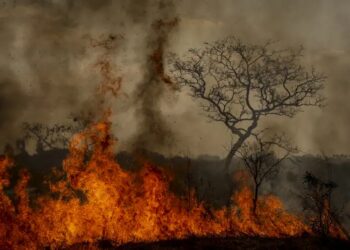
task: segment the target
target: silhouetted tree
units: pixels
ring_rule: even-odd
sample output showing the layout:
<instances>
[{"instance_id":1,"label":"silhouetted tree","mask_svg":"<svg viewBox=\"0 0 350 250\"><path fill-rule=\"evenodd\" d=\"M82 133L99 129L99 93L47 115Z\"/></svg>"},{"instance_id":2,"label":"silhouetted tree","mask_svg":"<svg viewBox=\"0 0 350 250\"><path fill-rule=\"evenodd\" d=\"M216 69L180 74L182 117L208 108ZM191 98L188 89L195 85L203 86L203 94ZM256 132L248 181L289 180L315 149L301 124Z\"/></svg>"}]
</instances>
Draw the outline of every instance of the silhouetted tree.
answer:
<instances>
[{"instance_id":1,"label":"silhouetted tree","mask_svg":"<svg viewBox=\"0 0 350 250\"><path fill-rule=\"evenodd\" d=\"M288 140L285 136L281 135L275 135L267 139L263 133L253 134L254 142L245 142L238 151L238 156L243 160L244 166L248 171L253 183L253 189L254 193L253 200L253 212L256 213L257 204L258 200L259 192L262 185L266 180L278 174L281 164L290 154L297 151L296 147L292 147Z\"/></svg>"},{"instance_id":2,"label":"silhouetted tree","mask_svg":"<svg viewBox=\"0 0 350 250\"><path fill-rule=\"evenodd\" d=\"M65 123L58 123L51 125L36 122L34 123L30 123L26 122L22 125L24 133L24 137L17 141L17 147L21 146L21 151L24 151L26 141L30 140L34 140L36 144L36 151L39 153L45 150L62 149L68 148L69 142L72 136L76 133L83 130L91 120L82 119L84 117L73 117L71 122Z\"/></svg>"},{"instance_id":3,"label":"silhouetted tree","mask_svg":"<svg viewBox=\"0 0 350 250\"><path fill-rule=\"evenodd\" d=\"M36 144L37 151L40 152L44 150L56 149L61 148L67 148L69 141L69 139L73 132L73 127L70 125L57 124L51 125L47 125L40 123L23 123L23 129L25 134L24 138L27 140L30 139L35 140Z\"/></svg>"},{"instance_id":4,"label":"silhouetted tree","mask_svg":"<svg viewBox=\"0 0 350 250\"><path fill-rule=\"evenodd\" d=\"M309 217L313 230L319 233L323 236L328 236L330 227L333 223L331 212L331 197L334 190L337 186L334 182L330 181L325 182L319 179L309 172L306 172L304 176L304 183L306 186L306 190L303 201L303 205L305 210L312 213L314 216Z\"/></svg>"},{"instance_id":5,"label":"silhouetted tree","mask_svg":"<svg viewBox=\"0 0 350 250\"><path fill-rule=\"evenodd\" d=\"M339 230L349 239L349 234L340 222L339 217L339 211L334 207L332 197L334 191L337 187L336 183L330 180L324 181L318 178L310 172L306 172L303 178L305 186L305 191L302 196L302 200L304 209L307 213L308 220L312 227L313 231L317 233L323 237L329 237L331 233L331 229Z\"/></svg>"},{"instance_id":6,"label":"silhouetted tree","mask_svg":"<svg viewBox=\"0 0 350 250\"><path fill-rule=\"evenodd\" d=\"M292 117L306 106L321 106L324 99L320 92L326 77L312 69L308 71L300 64L299 60L302 55L302 49L296 50L291 49L279 50L271 49L271 42L261 45L253 45L245 43L234 37L230 37L212 43L208 43L201 49L190 49L188 55L183 59L173 57L171 62L173 66L171 70L173 77L180 85L189 87L190 92L193 97L200 100L200 104L210 119L223 123L236 138L227 155L225 165L227 169L237 151L258 126L260 119L264 117L277 116Z\"/></svg>"}]
</instances>

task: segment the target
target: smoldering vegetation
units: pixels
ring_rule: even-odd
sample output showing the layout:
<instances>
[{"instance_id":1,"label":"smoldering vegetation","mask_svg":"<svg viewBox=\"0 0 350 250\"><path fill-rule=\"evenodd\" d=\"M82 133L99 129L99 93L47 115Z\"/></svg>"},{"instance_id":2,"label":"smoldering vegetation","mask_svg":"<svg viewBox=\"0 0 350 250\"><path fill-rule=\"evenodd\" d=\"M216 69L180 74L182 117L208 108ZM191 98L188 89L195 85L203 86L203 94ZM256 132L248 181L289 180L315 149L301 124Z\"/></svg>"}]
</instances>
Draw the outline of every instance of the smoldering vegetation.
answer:
<instances>
[{"instance_id":1,"label":"smoldering vegetation","mask_svg":"<svg viewBox=\"0 0 350 250\"><path fill-rule=\"evenodd\" d=\"M224 160L216 156L204 155L197 158L192 158L179 156L167 157L158 153L144 150L140 156L124 151L117 153L114 158L126 171L137 172L142 166L144 162L148 161L158 166L172 177L170 184L170 191L185 199L189 196L191 191L195 191L198 201L203 202L210 209L217 209L226 205L231 196L230 191L227 187ZM332 202L347 230L350 230L350 200L348 176L350 175L350 155L338 155L330 156L325 159L323 155L304 155L302 156L294 156L283 162L278 175L267 180L261 188L261 196L272 194L280 198L287 210L300 216L304 213L302 196L305 192L304 176L306 172L310 172L322 180L335 182L337 186L332 198ZM23 168L28 169L31 177L28 188L30 196L33 200L37 197L50 192L48 185L50 181L55 181L54 171L62 171L62 164L69 151L63 148L43 151L39 154L31 155L24 151L14 156L17 165L10 171L12 183L6 190L10 196L17 182L19 174ZM244 169L243 162L236 158L232 163L230 169L231 174ZM239 180L232 178L233 183L238 184ZM248 181L248 185L253 185Z\"/></svg>"}]
</instances>

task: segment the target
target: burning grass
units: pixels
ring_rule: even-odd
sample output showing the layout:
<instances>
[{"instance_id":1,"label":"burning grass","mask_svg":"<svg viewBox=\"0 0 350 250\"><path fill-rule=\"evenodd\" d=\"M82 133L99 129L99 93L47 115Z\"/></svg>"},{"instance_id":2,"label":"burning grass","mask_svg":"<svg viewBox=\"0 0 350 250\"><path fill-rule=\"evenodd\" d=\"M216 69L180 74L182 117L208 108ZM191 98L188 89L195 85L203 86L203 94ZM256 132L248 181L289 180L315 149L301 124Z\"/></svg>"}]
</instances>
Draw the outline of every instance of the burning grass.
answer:
<instances>
[{"instance_id":1,"label":"burning grass","mask_svg":"<svg viewBox=\"0 0 350 250\"><path fill-rule=\"evenodd\" d=\"M36 198L35 207L29 205L29 199L26 189L29 178L28 172L23 171L15 189L16 198L14 203L2 190L10 183L7 170L14 164L9 157L1 157L0 163L0 249L37 249L42 247L61 248L83 243L95 243L99 241L107 241L114 245L129 243L181 239L193 237L238 237L242 235L279 238L300 236L305 233L310 233L310 229L297 217L285 211L281 202L277 197L267 196L260 200L256 216L252 211L252 191L244 184L232 195L232 207L215 210L210 210L197 200L194 192L187 198L179 197L169 191L170 176L152 163L144 161L142 170L136 173L125 171L114 159L114 139L110 132L110 122L105 121L95 124L72 138L70 145L70 152L63 165L65 179L50 183L51 195ZM77 190L84 194L83 198L77 194Z\"/></svg>"}]
</instances>

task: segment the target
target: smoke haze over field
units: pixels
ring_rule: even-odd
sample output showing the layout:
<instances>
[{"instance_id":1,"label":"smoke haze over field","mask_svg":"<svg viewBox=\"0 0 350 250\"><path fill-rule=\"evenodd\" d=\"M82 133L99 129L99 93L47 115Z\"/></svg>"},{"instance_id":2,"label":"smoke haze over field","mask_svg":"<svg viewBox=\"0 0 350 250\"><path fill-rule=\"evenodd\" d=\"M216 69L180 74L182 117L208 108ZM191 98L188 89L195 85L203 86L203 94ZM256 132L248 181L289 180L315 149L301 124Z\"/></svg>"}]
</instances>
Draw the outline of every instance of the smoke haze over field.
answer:
<instances>
[{"instance_id":1,"label":"smoke haze over field","mask_svg":"<svg viewBox=\"0 0 350 250\"><path fill-rule=\"evenodd\" d=\"M145 108L150 109L167 132L171 142L159 142L157 146L152 145L156 140L151 137L152 142L149 146L161 152L193 155L208 154L224 156L229 142L229 134L221 124L210 123L198 106L185 92L174 91L166 87L161 92L156 101L148 96L155 93L153 89L145 91L140 95L140 90L152 80L149 57L155 47L151 45L159 35L151 25L159 19L167 21L177 18L179 22L176 28L167 33L168 39L164 46L164 53L173 52L183 55L189 48L200 47L203 43L233 35L251 43L262 43L269 39L277 40L280 47L304 45L304 63L317 69L328 76L325 91L328 105L322 110L311 108L300 114L294 119L277 119L263 122L276 129L288 132L294 141L304 152L317 153L322 150L328 153L348 153L350 103L348 99L350 91L347 74L350 63L350 32L349 1L294 1L260 0L246 1L242 0L170 1L145 0L123 1L60 1L56 0L30 1L10 1L0 1L0 90L0 142L12 141L18 137L21 123L35 121L47 123L63 122L72 113L76 113L87 107L94 107L94 91L100 77L94 65L104 49L91 47L91 39L102 39L109 36L123 36L116 41L117 48L108 52L117 75L122 77L122 91L116 100L112 101L113 111L114 131L119 140L120 148L130 149L130 145L136 142L144 144L145 135L150 131L148 116L144 114ZM141 97L145 99L137 101Z\"/></svg>"}]
</instances>

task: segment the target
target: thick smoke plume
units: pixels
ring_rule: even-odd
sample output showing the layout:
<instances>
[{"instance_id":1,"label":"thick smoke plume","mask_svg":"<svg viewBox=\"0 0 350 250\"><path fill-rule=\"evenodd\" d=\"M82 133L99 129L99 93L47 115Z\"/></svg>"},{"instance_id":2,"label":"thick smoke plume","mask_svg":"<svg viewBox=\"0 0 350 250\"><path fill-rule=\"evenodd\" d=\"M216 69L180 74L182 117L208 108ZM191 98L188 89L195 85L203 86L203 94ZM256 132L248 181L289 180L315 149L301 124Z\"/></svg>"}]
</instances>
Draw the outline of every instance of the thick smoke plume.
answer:
<instances>
[{"instance_id":1,"label":"thick smoke plume","mask_svg":"<svg viewBox=\"0 0 350 250\"><path fill-rule=\"evenodd\" d=\"M138 103L137 114L139 117L139 129L135 139L134 146L136 148L148 149L154 146L169 146L173 141L173 135L170 128L167 124L160 109L160 101L166 91L170 89L175 89L175 85L165 73L163 62L164 60L164 48L167 44L169 34L177 24L178 20L176 19L169 20L171 21L158 20L153 23L152 27L154 37L150 37L149 45L152 49L152 51L148 58L146 66L146 76L142 83L139 85L135 95L136 102Z\"/></svg>"},{"instance_id":2,"label":"thick smoke plume","mask_svg":"<svg viewBox=\"0 0 350 250\"><path fill-rule=\"evenodd\" d=\"M73 1L5 1L0 11L1 21L0 30L1 38L0 51L3 55L0 61L0 111L1 147L8 142L12 142L21 137L21 126L22 122L61 123L70 119L71 115L87 117L98 115L100 98L96 96L96 90L100 83L112 93L128 91L128 86L136 86L134 93L125 94L128 98L129 110L137 109L136 117L132 117L132 122L137 128L137 135L132 137L138 142L145 141L144 135L151 130L151 137L155 144L164 145L159 139L164 135L169 139L171 134L160 111L159 102L166 88L161 85L171 85L164 72L163 57L168 41L169 35L177 23L175 7L172 1ZM121 74L119 70L131 68L139 64L139 74L144 76L138 87L137 81L131 80L120 89ZM109 103L115 110L115 103Z\"/></svg>"},{"instance_id":3,"label":"thick smoke plume","mask_svg":"<svg viewBox=\"0 0 350 250\"><path fill-rule=\"evenodd\" d=\"M160 18L152 22L150 34L147 38L147 47L148 51L147 59L144 66L144 77L134 93L134 99L137 105L136 114L139 121L138 131L132 143L134 149L138 150L142 149L152 150L156 150L160 148L169 147L174 141L174 135L171 129L161 111L161 103L165 93L176 89L176 86L165 73L164 63L165 59L165 51L168 44L169 37L171 33L178 24L178 20L174 15L174 6L171 1L166 5L159 3Z\"/></svg>"}]
</instances>

